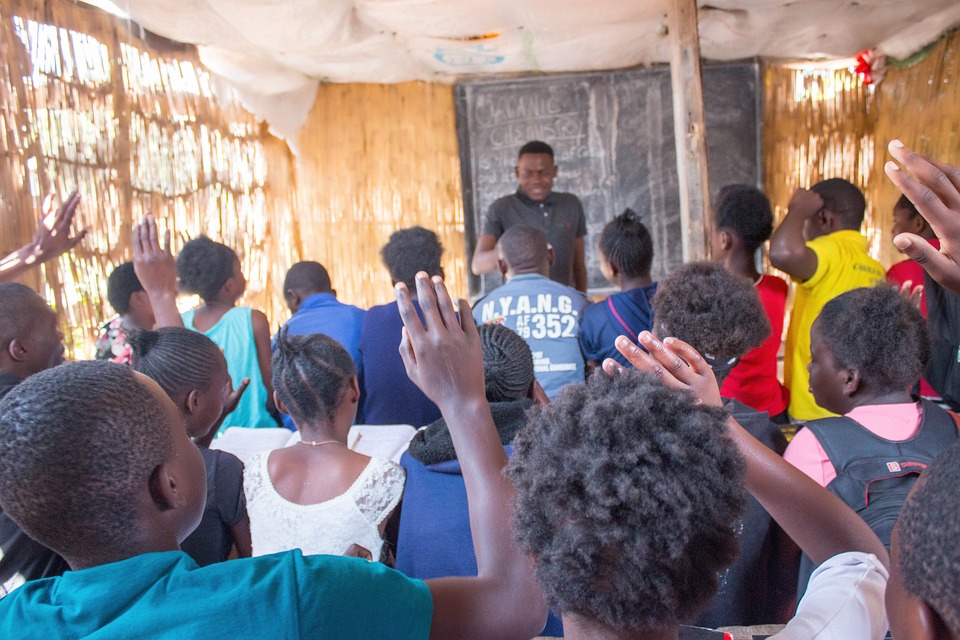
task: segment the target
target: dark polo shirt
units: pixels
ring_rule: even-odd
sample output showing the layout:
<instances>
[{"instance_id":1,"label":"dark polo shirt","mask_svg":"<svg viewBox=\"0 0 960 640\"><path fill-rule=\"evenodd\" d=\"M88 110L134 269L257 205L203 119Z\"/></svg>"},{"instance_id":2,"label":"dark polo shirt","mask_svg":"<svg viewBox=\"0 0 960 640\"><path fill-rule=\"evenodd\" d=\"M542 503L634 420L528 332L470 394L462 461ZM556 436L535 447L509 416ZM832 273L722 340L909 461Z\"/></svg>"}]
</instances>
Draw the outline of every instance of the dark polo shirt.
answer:
<instances>
[{"instance_id":1,"label":"dark polo shirt","mask_svg":"<svg viewBox=\"0 0 960 640\"><path fill-rule=\"evenodd\" d=\"M584 212L580 200L572 194L560 192L551 192L543 202L536 203L518 191L513 194L499 198L490 207L484 218L481 233L494 236L498 239L510 226L521 225L537 227L545 231L548 241L554 249L556 260L550 271L550 278L567 286L575 286L573 271L574 247L575 240L585 236L587 232Z\"/></svg>"}]
</instances>

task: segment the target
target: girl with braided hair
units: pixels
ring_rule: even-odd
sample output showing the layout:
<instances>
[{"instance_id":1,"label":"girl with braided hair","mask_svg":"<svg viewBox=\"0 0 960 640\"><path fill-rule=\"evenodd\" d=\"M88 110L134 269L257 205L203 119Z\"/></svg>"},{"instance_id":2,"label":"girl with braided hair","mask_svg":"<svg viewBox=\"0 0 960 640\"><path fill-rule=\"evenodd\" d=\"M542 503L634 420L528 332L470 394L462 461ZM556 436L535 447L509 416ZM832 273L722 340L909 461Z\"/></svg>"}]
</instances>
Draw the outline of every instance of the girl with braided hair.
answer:
<instances>
[{"instance_id":1,"label":"girl with braided hair","mask_svg":"<svg viewBox=\"0 0 960 640\"><path fill-rule=\"evenodd\" d=\"M290 335L285 328L278 334L272 365L276 404L282 412L290 415L301 435L301 439L289 447L257 454L247 461L244 479L255 556L298 548L305 554L344 555L354 544L370 551L372 557L389 560L392 555L383 540L387 523L400 501L404 486L404 472L400 466L387 460L365 456L350 449L347 444L348 432L356 417L360 395L354 360L338 342L323 334Z\"/></svg>"},{"instance_id":2,"label":"girl with braided hair","mask_svg":"<svg viewBox=\"0 0 960 640\"><path fill-rule=\"evenodd\" d=\"M239 557L251 557L250 526L242 485L243 463L229 452L209 449L208 444L224 419L237 405L249 383L245 378L234 391L223 353L214 342L202 334L179 327L166 327L153 331L139 331L128 336L132 368L156 381L182 412L187 433L199 447L205 464L207 493L206 504L201 521L196 530L181 543L181 548L202 567L226 560L235 546Z\"/></svg>"}]
</instances>

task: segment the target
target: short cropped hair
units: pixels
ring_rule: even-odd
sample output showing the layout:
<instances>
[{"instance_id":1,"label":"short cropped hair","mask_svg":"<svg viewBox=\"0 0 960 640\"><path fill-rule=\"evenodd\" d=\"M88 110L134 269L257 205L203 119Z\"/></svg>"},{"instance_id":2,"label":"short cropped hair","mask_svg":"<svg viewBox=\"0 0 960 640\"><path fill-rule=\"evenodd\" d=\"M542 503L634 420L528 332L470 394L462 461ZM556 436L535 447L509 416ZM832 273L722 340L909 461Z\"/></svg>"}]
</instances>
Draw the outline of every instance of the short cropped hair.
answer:
<instances>
[{"instance_id":1,"label":"short cropped hair","mask_svg":"<svg viewBox=\"0 0 960 640\"><path fill-rule=\"evenodd\" d=\"M526 143L522 146L518 154L518 159L524 155L529 154L544 154L548 155L552 158L554 158L554 149L548 144L538 140L534 140Z\"/></svg>"},{"instance_id":2,"label":"short cropped hair","mask_svg":"<svg viewBox=\"0 0 960 640\"><path fill-rule=\"evenodd\" d=\"M105 361L83 361L59 366L33 375L15 387L0 403L0 505L29 535L67 558L90 555L91 550L124 548L138 526L137 501L153 470L168 458L173 443L165 408L128 367Z\"/></svg>"},{"instance_id":3,"label":"short cropped hair","mask_svg":"<svg viewBox=\"0 0 960 640\"><path fill-rule=\"evenodd\" d=\"M725 411L697 404L691 393L667 388L646 373L632 370L613 379L595 374L585 384L567 387L549 406L532 410L528 425L518 433L507 472L517 491L514 528L522 548L535 557L535 573L547 600L564 612L575 613L621 631L677 623L691 618L717 592L719 572L734 560L739 547L734 525L744 508L743 462L734 443L724 433Z\"/></svg>"},{"instance_id":4,"label":"short cropped hair","mask_svg":"<svg viewBox=\"0 0 960 640\"><path fill-rule=\"evenodd\" d=\"M914 489L905 502L896 525L898 529L898 567L905 589L911 594L930 605L943 620L954 636L960 635L960 599L956 598L960 590L960 547L956 544L960 531L960 512L957 508L955 495L960 482L960 441L945 449L923 473Z\"/></svg>"},{"instance_id":5,"label":"short cropped hair","mask_svg":"<svg viewBox=\"0 0 960 640\"><path fill-rule=\"evenodd\" d=\"M220 367L225 365L221 348L204 334L180 327L164 327L154 331L140 331L131 333L127 339L131 347L131 368L153 379L177 403L193 390L209 388L212 379Z\"/></svg>"},{"instance_id":6,"label":"short cropped hair","mask_svg":"<svg viewBox=\"0 0 960 640\"><path fill-rule=\"evenodd\" d=\"M514 225L505 230L498 240L499 250L508 266L516 271L526 271L539 268L547 259L548 241L545 232L540 228L524 225Z\"/></svg>"},{"instance_id":7,"label":"short cropped hair","mask_svg":"<svg viewBox=\"0 0 960 640\"><path fill-rule=\"evenodd\" d=\"M43 299L38 293L25 285L14 282L1 282L0 287L0 344L0 348L5 348L16 338L20 337L35 319L32 315L34 307L30 306Z\"/></svg>"},{"instance_id":8,"label":"short cropped hair","mask_svg":"<svg viewBox=\"0 0 960 640\"><path fill-rule=\"evenodd\" d=\"M733 274L717 263L696 262L683 265L660 281L652 303L654 311L653 332L660 338L675 337L688 343L706 356L717 362L741 357L751 349L761 344L770 333L770 325L757 294L749 281Z\"/></svg>"},{"instance_id":9,"label":"short cropped hair","mask_svg":"<svg viewBox=\"0 0 960 640\"><path fill-rule=\"evenodd\" d=\"M277 337L275 351L272 358L273 384L279 399L298 426L317 419L328 420L332 419L351 378L356 375L356 366L350 354L335 340L323 334L290 335L285 327Z\"/></svg>"},{"instance_id":10,"label":"short cropped hair","mask_svg":"<svg viewBox=\"0 0 960 640\"><path fill-rule=\"evenodd\" d=\"M653 258L653 242L649 231L634 211L629 208L606 224L600 235L599 247L609 264L630 279L649 275Z\"/></svg>"},{"instance_id":11,"label":"short cropped hair","mask_svg":"<svg viewBox=\"0 0 960 640\"><path fill-rule=\"evenodd\" d=\"M286 275L283 286L284 294L288 291L300 291L306 293L329 293L332 289L329 273L323 265L314 261L302 261L291 266Z\"/></svg>"},{"instance_id":12,"label":"short cropped hair","mask_svg":"<svg viewBox=\"0 0 960 640\"><path fill-rule=\"evenodd\" d=\"M832 355L836 367L857 369L863 381L879 392L906 391L919 379L930 357L930 334L925 320L913 304L901 297L895 289L882 284L875 287L855 289L842 294L826 304L815 322L815 329Z\"/></svg>"},{"instance_id":13,"label":"short cropped hair","mask_svg":"<svg viewBox=\"0 0 960 640\"><path fill-rule=\"evenodd\" d=\"M773 211L770 201L762 191L750 185L733 184L722 187L718 195L715 225L718 230L726 230L736 235L742 243L747 253L753 253L770 238L773 228Z\"/></svg>"},{"instance_id":14,"label":"short cropped hair","mask_svg":"<svg viewBox=\"0 0 960 640\"><path fill-rule=\"evenodd\" d=\"M209 300L215 297L232 274L234 262L239 259L234 250L205 236L201 236L187 242L177 257L176 267L181 289L187 292L197 294L204 300Z\"/></svg>"},{"instance_id":15,"label":"short cropped hair","mask_svg":"<svg viewBox=\"0 0 960 640\"><path fill-rule=\"evenodd\" d=\"M107 281L107 298L111 306L118 315L125 315L129 310L130 298L132 294L144 290L135 272L133 262L125 262L116 267L109 275Z\"/></svg>"},{"instance_id":16,"label":"short cropped hair","mask_svg":"<svg viewBox=\"0 0 960 640\"><path fill-rule=\"evenodd\" d=\"M478 327L484 366L486 397L489 402L505 402L518 400L527 396L534 378L534 365L531 349L521 337L506 326L498 324L485 324Z\"/></svg>"},{"instance_id":17,"label":"short cropped hair","mask_svg":"<svg viewBox=\"0 0 960 640\"><path fill-rule=\"evenodd\" d=\"M443 247L434 231L418 226L395 231L381 250L381 257L390 274L392 281L405 283L409 289L415 288L415 274L423 270L430 276L440 275L442 269L441 262Z\"/></svg>"},{"instance_id":18,"label":"short cropped hair","mask_svg":"<svg viewBox=\"0 0 960 640\"><path fill-rule=\"evenodd\" d=\"M841 178L831 178L815 184L810 189L819 195L824 203L824 207L832 212L841 219L845 228L859 230L863 222L866 205L865 197L860 189L850 182Z\"/></svg>"}]
</instances>

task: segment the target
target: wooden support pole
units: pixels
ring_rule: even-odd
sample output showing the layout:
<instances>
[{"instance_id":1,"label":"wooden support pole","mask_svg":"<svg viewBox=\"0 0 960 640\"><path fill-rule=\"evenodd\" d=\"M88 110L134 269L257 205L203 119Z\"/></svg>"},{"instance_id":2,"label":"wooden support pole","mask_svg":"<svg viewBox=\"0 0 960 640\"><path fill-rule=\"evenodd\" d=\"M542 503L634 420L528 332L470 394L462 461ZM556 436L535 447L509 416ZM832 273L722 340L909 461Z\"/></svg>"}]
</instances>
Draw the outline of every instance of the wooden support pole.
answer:
<instances>
[{"instance_id":1,"label":"wooden support pole","mask_svg":"<svg viewBox=\"0 0 960 640\"><path fill-rule=\"evenodd\" d=\"M668 23L670 40L673 111L681 210L682 254L684 262L708 259L710 254L710 236L713 225L709 191L706 136L701 73L699 37L696 0L670 0Z\"/></svg>"}]
</instances>

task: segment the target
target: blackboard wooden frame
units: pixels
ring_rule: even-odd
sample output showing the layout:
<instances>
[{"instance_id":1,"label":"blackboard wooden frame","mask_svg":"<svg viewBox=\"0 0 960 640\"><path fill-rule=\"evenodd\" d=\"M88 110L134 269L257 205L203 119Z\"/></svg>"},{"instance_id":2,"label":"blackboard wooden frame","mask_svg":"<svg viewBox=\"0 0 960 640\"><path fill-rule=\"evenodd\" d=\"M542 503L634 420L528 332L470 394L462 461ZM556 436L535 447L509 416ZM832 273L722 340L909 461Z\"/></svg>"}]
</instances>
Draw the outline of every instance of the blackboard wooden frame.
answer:
<instances>
[{"instance_id":1,"label":"blackboard wooden frame","mask_svg":"<svg viewBox=\"0 0 960 640\"><path fill-rule=\"evenodd\" d=\"M669 67L656 67L585 73L485 78L460 81L454 89L464 208L466 257L469 264L479 233L482 216L492 200L517 189L512 170L519 147L528 139L542 139L555 147L559 171L555 189L580 195L587 215L587 261L590 292L599 294L611 289L599 272L596 244L604 223L628 206L638 212L651 229L655 244L654 278L660 278L683 261L680 252L679 202ZM759 63L754 60L704 64L703 77L711 197L715 197L721 186L735 182L762 185L762 95ZM468 288L471 298L479 297L502 283L498 273L477 277L468 271ZM489 105L499 99L503 108Z\"/></svg>"}]
</instances>

